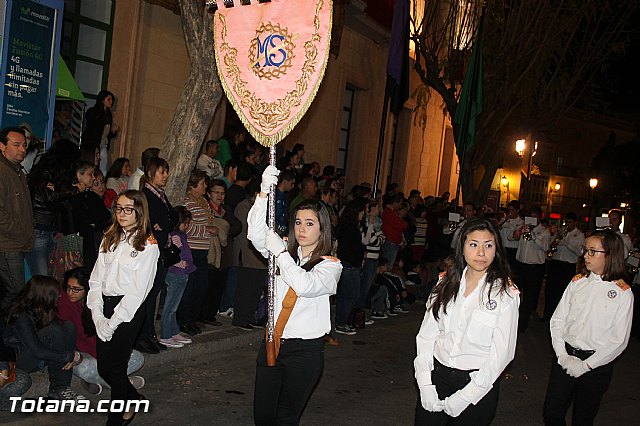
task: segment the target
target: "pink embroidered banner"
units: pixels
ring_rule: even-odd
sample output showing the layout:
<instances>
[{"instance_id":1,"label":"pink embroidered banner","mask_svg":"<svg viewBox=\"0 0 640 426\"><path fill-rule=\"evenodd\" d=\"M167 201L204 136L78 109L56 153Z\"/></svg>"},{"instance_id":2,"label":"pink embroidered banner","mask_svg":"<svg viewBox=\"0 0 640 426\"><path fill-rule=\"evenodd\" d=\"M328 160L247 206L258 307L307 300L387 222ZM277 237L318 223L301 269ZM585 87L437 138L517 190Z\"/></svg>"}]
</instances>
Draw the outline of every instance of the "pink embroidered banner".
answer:
<instances>
[{"instance_id":1,"label":"pink embroidered banner","mask_svg":"<svg viewBox=\"0 0 640 426\"><path fill-rule=\"evenodd\" d=\"M332 0L274 0L262 3L252 0L250 4L242 5L239 0L234 0L234 7L227 8L223 5L229 1L217 0L218 8L214 15L214 39L217 70L226 95L248 131L263 146L274 146L290 133L306 113L316 94L323 78L329 54L332 19Z\"/></svg>"}]
</instances>

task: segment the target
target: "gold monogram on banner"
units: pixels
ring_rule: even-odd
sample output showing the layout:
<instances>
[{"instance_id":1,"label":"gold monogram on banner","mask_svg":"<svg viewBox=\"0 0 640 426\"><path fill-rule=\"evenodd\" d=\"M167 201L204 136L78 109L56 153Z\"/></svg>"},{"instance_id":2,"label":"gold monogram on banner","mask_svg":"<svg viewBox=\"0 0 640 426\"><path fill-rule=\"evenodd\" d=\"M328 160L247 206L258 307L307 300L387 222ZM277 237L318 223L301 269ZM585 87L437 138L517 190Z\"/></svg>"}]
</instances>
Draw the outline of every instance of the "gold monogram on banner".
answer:
<instances>
[{"instance_id":1,"label":"gold monogram on banner","mask_svg":"<svg viewBox=\"0 0 640 426\"><path fill-rule=\"evenodd\" d=\"M217 71L227 98L232 105L248 132L261 144L270 148L270 164L275 166L275 145L287 136L300 121L307 111L316 95L323 78L329 55L333 5L332 0L273 0L269 1L251 0L207 0L205 4L208 11L214 15L214 47ZM268 271L268 318L266 330L267 362L270 366L275 365L276 353L274 337L275 321L275 258L270 255ZM275 217L275 186L271 186L269 197L268 222L270 229L274 229Z\"/></svg>"}]
</instances>

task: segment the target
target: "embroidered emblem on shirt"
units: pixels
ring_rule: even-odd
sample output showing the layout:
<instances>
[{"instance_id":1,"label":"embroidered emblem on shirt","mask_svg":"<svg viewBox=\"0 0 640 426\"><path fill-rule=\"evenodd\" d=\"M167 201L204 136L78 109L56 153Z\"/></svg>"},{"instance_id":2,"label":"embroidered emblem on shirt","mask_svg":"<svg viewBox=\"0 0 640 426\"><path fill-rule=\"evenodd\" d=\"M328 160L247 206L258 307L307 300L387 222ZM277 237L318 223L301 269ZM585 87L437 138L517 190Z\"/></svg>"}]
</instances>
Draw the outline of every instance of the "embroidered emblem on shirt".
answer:
<instances>
[{"instance_id":1,"label":"embroidered emblem on shirt","mask_svg":"<svg viewBox=\"0 0 640 426\"><path fill-rule=\"evenodd\" d=\"M572 283L573 282L577 281L585 277L584 274L579 274L575 275L572 279Z\"/></svg>"},{"instance_id":2,"label":"embroidered emblem on shirt","mask_svg":"<svg viewBox=\"0 0 640 426\"><path fill-rule=\"evenodd\" d=\"M608 297L612 299L616 297L617 295L617 291L615 290L610 290L607 295L608 295Z\"/></svg>"},{"instance_id":3,"label":"embroidered emblem on shirt","mask_svg":"<svg viewBox=\"0 0 640 426\"><path fill-rule=\"evenodd\" d=\"M486 304L486 308L491 311L495 310L497 306L497 302L494 300L489 300Z\"/></svg>"},{"instance_id":4,"label":"embroidered emblem on shirt","mask_svg":"<svg viewBox=\"0 0 640 426\"><path fill-rule=\"evenodd\" d=\"M130 255L133 258L137 257L138 253L138 251L134 250L133 250Z\"/></svg>"}]
</instances>

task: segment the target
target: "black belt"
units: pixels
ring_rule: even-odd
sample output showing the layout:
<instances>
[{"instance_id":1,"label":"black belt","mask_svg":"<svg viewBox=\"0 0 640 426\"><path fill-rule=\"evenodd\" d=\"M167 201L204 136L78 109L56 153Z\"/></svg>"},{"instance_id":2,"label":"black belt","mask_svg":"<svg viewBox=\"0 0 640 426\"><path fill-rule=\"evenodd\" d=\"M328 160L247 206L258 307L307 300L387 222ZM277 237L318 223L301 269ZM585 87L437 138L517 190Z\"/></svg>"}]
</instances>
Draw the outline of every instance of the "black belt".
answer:
<instances>
[{"instance_id":1,"label":"black belt","mask_svg":"<svg viewBox=\"0 0 640 426\"><path fill-rule=\"evenodd\" d=\"M103 294L102 297L104 301L113 302L119 302L124 296L125 295L109 296Z\"/></svg>"},{"instance_id":2,"label":"black belt","mask_svg":"<svg viewBox=\"0 0 640 426\"><path fill-rule=\"evenodd\" d=\"M434 370L436 369L440 369L444 370L449 374L455 376L464 376L468 377L471 372L478 371L477 369L467 370L463 370L450 367L449 367L445 365L440 362L434 357L433 359L434 361Z\"/></svg>"},{"instance_id":3,"label":"black belt","mask_svg":"<svg viewBox=\"0 0 640 426\"><path fill-rule=\"evenodd\" d=\"M576 348L565 342L565 348L568 354L572 356L574 356L582 360L586 360L588 358L596 352L595 350L583 350Z\"/></svg>"}]
</instances>

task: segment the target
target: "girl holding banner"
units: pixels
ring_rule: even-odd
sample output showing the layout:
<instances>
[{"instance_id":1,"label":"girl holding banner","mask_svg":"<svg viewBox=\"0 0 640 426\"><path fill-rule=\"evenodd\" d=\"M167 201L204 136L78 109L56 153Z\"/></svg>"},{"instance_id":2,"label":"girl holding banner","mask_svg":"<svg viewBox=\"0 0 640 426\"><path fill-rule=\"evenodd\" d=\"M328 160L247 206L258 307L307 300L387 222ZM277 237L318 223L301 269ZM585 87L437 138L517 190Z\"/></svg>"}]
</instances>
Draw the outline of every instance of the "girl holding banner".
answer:
<instances>
[{"instance_id":1,"label":"girl holding banner","mask_svg":"<svg viewBox=\"0 0 640 426\"><path fill-rule=\"evenodd\" d=\"M267 342L262 342L257 359L256 378L254 394L254 420L256 425L275 424L298 424L304 408L322 372L324 361L324 335L331 330L329 296L335 294L342 267L338 259L329 256L331 249L331 224L329 214L324 206L318 201L308 200L299 204L294 213L294 222L290 228L288 240L284 240L273 231L268 229L266 223L268 197L270 186L277 184L278 170L273 166L268 166L262 176L261 191L249 213L248 220L248 238L263 256L274 255L278 269L275 284L274 313L277 320L274 332L275 355L271 355ZM267 359L275 356L275 366L268 366Z\"/></svg>"}]
</instances>

